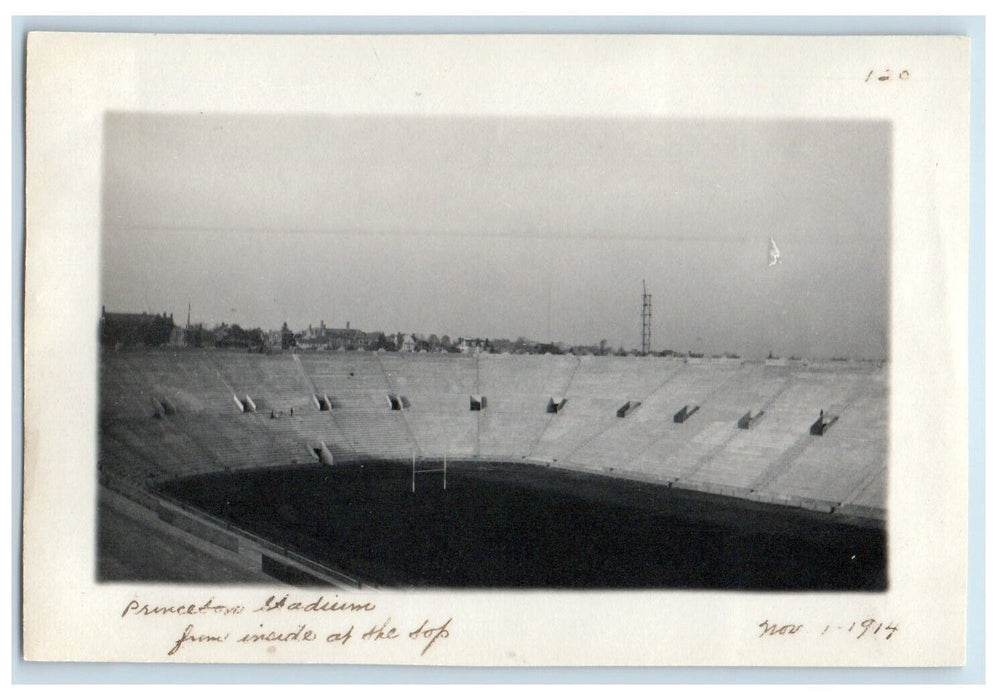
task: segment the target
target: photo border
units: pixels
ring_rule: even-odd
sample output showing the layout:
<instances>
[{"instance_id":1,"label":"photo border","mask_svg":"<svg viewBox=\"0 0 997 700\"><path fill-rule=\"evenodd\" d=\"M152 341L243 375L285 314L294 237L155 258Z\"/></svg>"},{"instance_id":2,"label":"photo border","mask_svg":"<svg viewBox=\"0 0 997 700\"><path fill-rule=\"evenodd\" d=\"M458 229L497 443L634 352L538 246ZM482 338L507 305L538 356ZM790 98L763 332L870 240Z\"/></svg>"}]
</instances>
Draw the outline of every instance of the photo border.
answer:
<instances>
[{"instance_id":1,"label":"photo border","mask_svg":"<svg viewBox=\"0 0 997 700\"><path fill-rule=\"evenodd\" d=\"M24 82L26 38L29 31L112 31L178 33L292 33L325 34L406 33L411 34L466 33L642 33L791 35L960 34L971 38L969 294L969 455L967 664L961 668L829 668L825 669L787 668L676 667L668 668L477 668L226 664L222 667L197 664L51 663L24 662L21 628L21 573L22 473L12 469L12 631L13 681L20 683L114 682L129 683L222 682L347 683L491 683L550 682L621 683L652 682L683 683L977 683L984 679L984 455L984 211L984 19L979 17L563 17L318 18L310 17L13 17L12 22L12 389L12 462L23 465L23 438Z\"/></svg>"}]
</instances>

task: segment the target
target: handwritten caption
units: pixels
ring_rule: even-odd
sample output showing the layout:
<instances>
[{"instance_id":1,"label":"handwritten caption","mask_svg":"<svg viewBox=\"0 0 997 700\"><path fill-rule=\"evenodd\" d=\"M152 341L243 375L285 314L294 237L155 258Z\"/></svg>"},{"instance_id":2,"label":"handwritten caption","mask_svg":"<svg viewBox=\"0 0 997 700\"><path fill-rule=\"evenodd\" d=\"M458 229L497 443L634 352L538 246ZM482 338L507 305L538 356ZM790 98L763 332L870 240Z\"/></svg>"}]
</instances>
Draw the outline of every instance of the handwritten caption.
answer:
<instances>
[{"instance_id":1,"label":"handwritten caption","mask_svg":"<svg viewBox=\"0 0 997 700\"><path fill-rule=\"evenodd\" d=\"M393 622L391 615L382 615L374 602L350 600L322 595L297 599L288 594L281 596L271 595L256 606L218 602L213 597L203 602L187 602L168 604L131 599L121 611L121 618L131 621L153 618L179 619L187 623L169 634L163 650L167 656L178 656L197 647L221 647L238 648L265 644L268 651L275 652L278 647L293 647L303 645L323 645L333 647L362 644L383 644L406 645L423 657L450 636L453 617L436 621L426 617L417 622ZM261 617L273 622L258 622Z\"/></svg>"},{"instance_id":2,"label":"handwritten caption","mask_svg":"<svg viewBox=\"0 0 997 700\"><path fill-rule=\"evenodd\" d=\"M870 617L860 620L849 621L842 624L830 623L824 625L810 626L800 623L794 623L784 624L776 622L771 622L767 619L758 624L760 638L804 636L812 635L823 636L833 636L846 635L857 640L862 639L878 639L891 640L899 631L899 627L896 623L881 621Z\"/></svg>"},{"instance_id":3,"label":"handwritten caption","mask_svg":"<svg viewBox=\"0 0 997 700\"><path fill-rule=\"evenodd\" d=\"M910 72L906 69L898 71L888 68L883 70L871 69L866 76L864 82L886 82L898 80L905 81L910 79Z\"/></svg>"}]
</instances>

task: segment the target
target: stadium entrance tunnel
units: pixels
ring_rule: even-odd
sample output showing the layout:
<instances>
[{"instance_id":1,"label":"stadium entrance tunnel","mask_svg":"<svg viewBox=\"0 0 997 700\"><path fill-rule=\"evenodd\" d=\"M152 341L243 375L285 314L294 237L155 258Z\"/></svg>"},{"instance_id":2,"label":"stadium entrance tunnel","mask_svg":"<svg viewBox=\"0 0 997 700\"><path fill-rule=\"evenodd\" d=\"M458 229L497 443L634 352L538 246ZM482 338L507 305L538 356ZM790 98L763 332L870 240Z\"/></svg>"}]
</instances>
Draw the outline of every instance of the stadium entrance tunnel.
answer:
<instances>
[{"instance_id":1,"label":"stadium entrance tunnel","mask_svg":"<svg viewBox=\"0 0 997 700\"><path fill-rule=\"evenodd\" d=\"M152 397L153 413L155 418L161 418L164 416L176 415L178 411L174 404L164 397Z\"/></svg>"},{"instance_id":2,"label":"stadium entrance tunnel","mask_svg":"<svg viewBox=\"0 0 997 700\"><path fill-rule=\"evenodd\" d=\"M399 411L404 409L410 407L410 403L407 397L400 395L390 394L386 396L391 411Z\"/></svg>"},{"instance_id":3,"label":"stadium entrance tunnel","mask_svg":"<svg viewBox=\"0 0 997 700\"><path fill-rule=\"evenodd\" d=\"M547 413L556 414L562 411L567 403L567 399L562 397L551 397L548 402L546 410Z\"/></svg>"},{"instance_id":4,"label":"stadium entrance tunnel","mask_svg":"<svg viewBox=\"0 0 997 700\"><path fill-rule=\"evenodd\" d=\"M629 401L629 400L617 409L616 413L617 417L621 418L625 417L632 412L642 404L638 401Z\"/></svg>"},{"instance_id":5,"label":"stadium entrance tunnel","mask_svg":"<svg viewBox=\"0 0 997 700\"><path fill-rule=\"evenodd\" d=\"M682 407L673 417L673 421L676 423L683 423L695 413L699 410L699 405L691 404Z\"/></svg>"},{"instance_id":6,"label":"stadium entrance tunnel","mask_svg":"<svg viewBox=\"0 0 997 700\"><path fill-rule=\"evenodd\" d=\"M761 410L753 414L750 410L739 419L737 424L738 428L746 430L752 427L764 416L765 412Z\"/></svg>"},{"instance_id":7,"label":"stadium entrance tunnel","mask_svg":"<svg viewBox=\"0 0 997 700\"><path fill-rule=\"evenodd\" d=\"M327 411L332 409L332 403L327 395L320 395L314 394L312 396L314 405L321 411Z\"/></svg>"},{"instance_id":8,"label":"stadium entrance tunnel","mask_svg":"<svg viewBox=\"0 0 997 700\"><path fill-rule=\"evenodd\" d=\"M810 434L816 436L823 436L827 431L839 418L837 415L832 415L824 414L822 410L821 414L815 422L810 426Z\"/></svg>"},{"instance_id":9,"label":"stadium entrance tunnel","mask_svg":"<svg viewBox=\"0 0 997 700\"><path fill-rule=\"evenodd\" d=\"M326 466L245 470L196 475L159 486L171 498L263 539L277 548L378 587L623 589L627 588L678 588L756 590L884 590L886 586L886 539L881 526L847 524L829 514L524 463L447 460L446 476L431 472L436 460L421 460L415 491L411 461L370 460ZM324 444L310 447L320 457Z\"/></svg>"},{"instance_id":10,"label":"stadium entrance tunnel","mask_svg":"<svg viewBox=\"0 0 997 700\"><path fill-rule=\"evenodd\" d=\"M470 411L481 411L487 407L487 397L479 395L470 395Z\"/></svg>"},{"instance_id":11,"label":"stadium entrance tunnel","mask_svg":"<svg viewBox=\"0 0 997 700\"><path fill-rule=\"evenodd\" d=\"M332 453L324 441L322 441L316 446L311 447L311 450L319 462L324 465L334 465L335 461Z\"/></svg>"}]
</instances>

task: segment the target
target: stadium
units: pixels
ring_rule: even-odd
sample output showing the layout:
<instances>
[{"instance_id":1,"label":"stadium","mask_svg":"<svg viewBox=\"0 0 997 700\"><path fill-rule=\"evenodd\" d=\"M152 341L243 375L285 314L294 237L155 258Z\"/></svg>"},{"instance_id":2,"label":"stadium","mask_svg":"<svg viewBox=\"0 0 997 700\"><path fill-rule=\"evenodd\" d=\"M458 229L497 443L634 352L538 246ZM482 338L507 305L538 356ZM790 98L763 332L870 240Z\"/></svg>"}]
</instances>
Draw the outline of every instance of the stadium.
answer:
<instances>
[{"instance_id":1,"label":"stadium","mask_svg":"<svg viewBox=\"0 0 997 700\"><path fill-rule=\"evenodd\" d=\"M677 119L653 116L210 114L110 112L104 118L100 305L126 313L102 313L98 400L99 522L97 577L100 581L272 582L349 587L810 590L883 590L887 587L886 506L889 427L892 130L889 122L872 120ZM638 308L638 280L648 282ZM657 300L652 324L649 288ZM186 308L186 326L172 321Z\"/></svg>"},{"instance_id":2,"label":"stadium","mask_svg":"<svg viewBox=\"0 0 997 700\"><path fill-rule=\"evenodd\" d=\"M98 579L267 582L344 587L717 588L772 590L882 590L887 586L885 549L888 363L874 362L713 359L709 358L351 352L253 354L219 349L104 349L101 354L99 451L100 497Z\"/></svg>"}]
</instances>

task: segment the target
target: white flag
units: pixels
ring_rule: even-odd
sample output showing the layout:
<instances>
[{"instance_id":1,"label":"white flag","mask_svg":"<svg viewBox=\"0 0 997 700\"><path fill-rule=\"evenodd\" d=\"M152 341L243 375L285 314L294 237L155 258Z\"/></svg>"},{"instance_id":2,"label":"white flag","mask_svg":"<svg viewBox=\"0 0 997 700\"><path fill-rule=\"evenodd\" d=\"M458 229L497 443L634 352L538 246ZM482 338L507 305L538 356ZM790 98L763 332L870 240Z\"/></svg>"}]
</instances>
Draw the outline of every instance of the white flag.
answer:
<instances>
[{"instance_id":1,"label":"white flag","mask_svg":"<svg viewBox=\"0 0 997 700\"><path fill-rule=\"evenodd\" d=\"M772 266L781 263L781 254L773 238L770 237L770 243L768 252L769 258L769 266Z\"/></svg>"}]
</instances>

